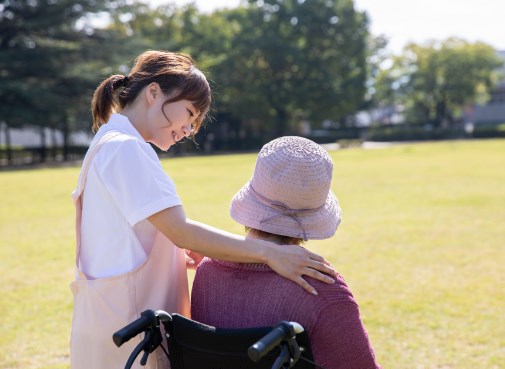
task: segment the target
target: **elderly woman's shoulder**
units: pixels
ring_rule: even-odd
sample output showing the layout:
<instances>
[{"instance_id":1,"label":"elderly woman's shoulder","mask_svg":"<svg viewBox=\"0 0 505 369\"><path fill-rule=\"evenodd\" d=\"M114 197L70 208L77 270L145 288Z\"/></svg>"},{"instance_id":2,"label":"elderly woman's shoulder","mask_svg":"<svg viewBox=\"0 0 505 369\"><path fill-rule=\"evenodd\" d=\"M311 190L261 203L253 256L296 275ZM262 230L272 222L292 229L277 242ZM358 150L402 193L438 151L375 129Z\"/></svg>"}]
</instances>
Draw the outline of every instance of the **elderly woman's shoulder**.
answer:
<instances>
[{"instance_id":1,"label":"elderly woman's shoulder","mask_svg":"<svg viewBox=\"0 0 505 369\"><path fill-rule=\"evenodd\" d=\"M317 290L318 294L317 298L329 302L347 302L356 303L354 297L350 288L344 278L341 274L337 273L337 276L332 278L336 281L332 284L328 284L311 278L307 278L307 281Z\"/></svg>"}]
</instances>

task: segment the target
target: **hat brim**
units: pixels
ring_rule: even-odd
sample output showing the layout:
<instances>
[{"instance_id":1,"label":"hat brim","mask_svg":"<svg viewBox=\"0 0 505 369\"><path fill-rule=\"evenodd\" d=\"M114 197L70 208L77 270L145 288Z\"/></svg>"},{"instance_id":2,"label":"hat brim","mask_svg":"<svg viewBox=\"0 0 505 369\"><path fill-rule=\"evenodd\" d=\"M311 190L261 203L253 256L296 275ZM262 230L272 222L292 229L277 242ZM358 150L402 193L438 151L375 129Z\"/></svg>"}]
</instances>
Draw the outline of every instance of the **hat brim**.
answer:
<instances>
[{"instance_id":1,"label":"hat brim","mask_svg":"<svg viewBox=\"0 0 505 369\"><path fill-rule=\"evenodd\" d=\"M242 225L274 234L304 239L304 231L307 239L326 239L334 235L341 221L341 210L337 199L334 193L330 189L324 205L320 208L311 212L303 212L297 215L300 224L291 216L279 214L279 211L267 205L259 200L254 194L249 181L236 193L231 202L230 207L230 214L233 219Z\"/></svg>"}]
</instances>

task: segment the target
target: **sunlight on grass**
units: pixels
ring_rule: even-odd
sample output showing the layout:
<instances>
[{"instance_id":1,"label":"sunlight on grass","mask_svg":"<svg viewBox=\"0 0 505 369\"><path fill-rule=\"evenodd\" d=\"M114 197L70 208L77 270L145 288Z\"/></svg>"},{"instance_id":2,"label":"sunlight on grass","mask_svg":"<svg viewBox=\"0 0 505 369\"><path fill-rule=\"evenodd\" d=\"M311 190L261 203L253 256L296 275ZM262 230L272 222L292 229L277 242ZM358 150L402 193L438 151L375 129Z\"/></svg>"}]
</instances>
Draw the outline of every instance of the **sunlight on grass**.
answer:
<instances>
[{"instance_id":1,"label":"sunlight on grass","mask_svg":"<svg viewBox=\"0 0 505 369\"><path fill-rule=\"evenodd\" d=\"M505 320L502 313L505 303L505 225L505 140L482 140L400 145L380 150L349 149L331 152L335 166L333 188L343 208L343 221L335 237L329 240L312 242L306 246L328 258L349 283L360 305L364 321L380 363L386 368L491 368L501 368L505 360ZM0 368L68 368L68 349L72 302L68 285L73 278L74 250L74 211L70 197L78 176L79 167L22 171L0 172L0 253L2 334L0 338ZM164 168L174 179L189 217L241 234L243 227L233 222L228 215L229 200L252 175L256 154L163 159Z\"/></svg>"}]
</instances>

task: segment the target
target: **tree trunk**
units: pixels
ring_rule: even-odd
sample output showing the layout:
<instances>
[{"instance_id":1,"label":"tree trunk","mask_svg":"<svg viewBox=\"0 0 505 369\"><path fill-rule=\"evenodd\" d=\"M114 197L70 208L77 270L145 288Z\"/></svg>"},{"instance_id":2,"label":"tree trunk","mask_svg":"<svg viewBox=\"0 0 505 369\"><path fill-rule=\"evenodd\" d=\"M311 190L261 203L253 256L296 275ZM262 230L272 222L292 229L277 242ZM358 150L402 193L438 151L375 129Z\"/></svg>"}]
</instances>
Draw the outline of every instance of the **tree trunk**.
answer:
<instances>
[{"instance_id":1,"label":"tree trunk","mask_svg":"<svg viewBox=\"0 0 505 369\"><path fill-rule=\"evenodd\" d=\"M63 123L63 132L62 130L63 136L63 160L66 161L69 159L69 125L67 120L65 118L65 121Z\"/></svg>"},{"instance_id":2,"label":"tree trunk","mask_svg":"<svg viewBox=\"0 0 505 369\"><path fill-rule=\"evenodd\" d=\"M273 132L275 136L274 138L280 137L285 135L289 132L287 132L288 124L288 115L285 109L275 109L276 113L276 119L275 126Z\"/></svg>"},{"instance_id":3,"label":"tree trunk","mask_svg":"<svg viewBox=\"0 0 505 369\"><path fill-rule=\"evenodd\" d=\"M51 129L50 127L51 137L51 152L52 160L55 161L57 160L58 150L57 139L56 135L57 131L56 128L52 127Z\"/></svg>"},{"instance_id":4,"label":"tree trunk","mask_svg":"<svg viewBox=\"0 0 505 369\"><path fill-rule=\"evenodd\" d=\"M40 128L40 156L39 161L40 163L44 163L46 160L46 156L47 152L46 147L46 135L45 128L46 127L42 126Z\"/></svg>"},{"instance_id":5,"label":"tree trunk","mask_svg":"<svg viewBox=\"0 0 505 369\"><path fill-rule=\"evenodd\" d=\"M442 127L445 123L446 113L446 106L445 101L441 101L437 103L436 108L436 122L438 127Z\"/></svg>"},{"instance_id":6,"label":"tree trunk","mask_svg":"<svg viewBox=\"0 0 505 369\"><path fill-rule=\"evenodd\" d=\"M3 122L4 130L5 142L7 157L7 162L8 166L12 166L13 165L13 161L12 148L11 141L10 128L8 124L9 123Z\"/></svg>"}]
</instances>

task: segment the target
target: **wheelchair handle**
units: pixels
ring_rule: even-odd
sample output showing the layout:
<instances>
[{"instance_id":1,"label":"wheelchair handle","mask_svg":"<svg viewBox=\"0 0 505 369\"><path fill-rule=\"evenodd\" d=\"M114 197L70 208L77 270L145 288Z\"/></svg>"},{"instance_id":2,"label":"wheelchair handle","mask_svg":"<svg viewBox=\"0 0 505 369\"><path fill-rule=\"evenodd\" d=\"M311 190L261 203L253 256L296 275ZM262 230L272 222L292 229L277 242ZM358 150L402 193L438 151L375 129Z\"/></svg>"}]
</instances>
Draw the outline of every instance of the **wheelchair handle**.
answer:
<instances>
[{"instance_id":1,"label":"wheelchair handle","mask_svg":"<svg viewBox=\"0 0 505 369\"><path fill-rule=\"evenodd\" d=\"M113 340L117 347L119 347L123 344L147 329L155 322L156 316L153 310L147 310L141 313L141 317L137 319L113 334Z\"/></svg>"},{"instance_id":2,"label":"wheelchair handle","mask_svg":"<svg viewBox=\"0 0 505 369\"><path fill-rule=\"evenodd\" d=\"M126 342L140 333L150 328L158 328L160 320L162 322L171 321L172 318L170 314L162 310L152 311L154 310L146 310L141 313L141 317L134 321L129 324L113 334L113 340L117 347L119 347Z\"/></svg>"},{"instance_id":3,"label":"wheelchair handle","mask_svg":"<svg viewBox=\"0 0 505 369\"><path fill-rule=\"evenodd\" d=\"M248 349L248 355L251 360L256 363L258 362L266 355L275 348L280 345L281 342L289 338L295 337L299 330L303 331L303 328L296 322L296 331L294 325L286 321L281 321L274 327L272 331L259 340Z\"/></svg>"}]
</instances>

